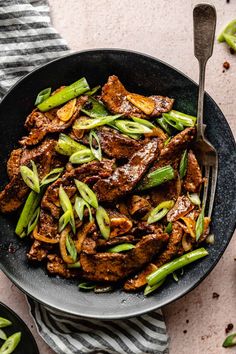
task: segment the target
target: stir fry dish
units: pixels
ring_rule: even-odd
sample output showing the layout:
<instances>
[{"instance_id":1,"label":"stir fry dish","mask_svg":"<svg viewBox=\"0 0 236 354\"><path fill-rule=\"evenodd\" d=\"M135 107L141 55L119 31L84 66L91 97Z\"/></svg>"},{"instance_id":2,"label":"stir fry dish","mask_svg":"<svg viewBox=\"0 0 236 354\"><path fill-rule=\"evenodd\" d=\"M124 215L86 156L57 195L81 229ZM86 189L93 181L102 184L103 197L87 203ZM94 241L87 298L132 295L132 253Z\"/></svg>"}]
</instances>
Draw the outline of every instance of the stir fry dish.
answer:
<instances>
[{"instance_id":1,"label":"stir fry dish","mask_svg":"<svg viewBox=\"0 0 236 354\"><path fill-rule=\"evenodd\" d=\"M7 164L9 182L0 194L0 212L11 213L19 209L19 217L15 232L21 238L26 237L29 244L28 261L44 265L50 274L68 278L77 278L80 289L104 292L121 285L125 291L144 290L146 296L162 285L168 275L173 273L174 279L178 279L176 271L186 265L209 254L201 245L204 241L213 242L209 229L210 219L204 216L204 206L201 201L201 189L204 181L198 161L191 148L196 134L196 118L173 109L174 99L154 94L148 97L128 91L114 74L103 87L90 88L85 77L70 85L61 87L52 93L49 87L38 94L33 111L28 116L25 123L27 134L19 140L20 147L12 151Z\"/></svg>"}]
</instances>

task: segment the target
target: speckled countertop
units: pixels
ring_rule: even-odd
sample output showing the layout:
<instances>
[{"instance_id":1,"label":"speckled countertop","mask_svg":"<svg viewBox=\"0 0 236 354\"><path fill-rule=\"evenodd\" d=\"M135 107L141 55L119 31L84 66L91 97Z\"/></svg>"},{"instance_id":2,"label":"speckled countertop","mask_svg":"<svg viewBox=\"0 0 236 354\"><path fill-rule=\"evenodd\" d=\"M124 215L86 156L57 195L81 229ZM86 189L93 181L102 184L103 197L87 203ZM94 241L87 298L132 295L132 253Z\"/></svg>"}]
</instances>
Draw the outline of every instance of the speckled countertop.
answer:
<instances>
[{"instance_id":1,"label":"speckled countertop","mask_svg":"<svg viewBox=\"0 0 236 354\"><path fill-rule=\"evenodd\" d=\"M51 8L53 23L56 28L67 41L72 50L81 50L89 48L122 48L131 49L150 54L171 64L197 81L198 75L198 66L193 54L192 31L192 10L194 5L201 1L171 0L124 0L120 1L96 0L49 0ZM208 277L193 291L181 299L163 309L170 337L170 354L216 354L235 353L235 349L222 349L222 343L225 337L225 328L231 321L236 326L236 237L234 237L220 261ZM206 89L222 109L232 130L236 134L236 115L235 111L236 99L236 55L231 55L225 45L216 43L213 56L210 60L207 69ZM4 302L14 310L24 319L31 329L37 341L41 354L53 354L52 350L47 346L37 334L33 321L29 316L27 304L24 296L0 271L0 301ZM218 16L217 33L228 22L236 16L236 1L215 0L210 2L216 6ZM222 63L227 60L230 64L230 69L223 72ZM219 298L213 298L213 292L219 293Z\"/></svg>"}]
</instances>

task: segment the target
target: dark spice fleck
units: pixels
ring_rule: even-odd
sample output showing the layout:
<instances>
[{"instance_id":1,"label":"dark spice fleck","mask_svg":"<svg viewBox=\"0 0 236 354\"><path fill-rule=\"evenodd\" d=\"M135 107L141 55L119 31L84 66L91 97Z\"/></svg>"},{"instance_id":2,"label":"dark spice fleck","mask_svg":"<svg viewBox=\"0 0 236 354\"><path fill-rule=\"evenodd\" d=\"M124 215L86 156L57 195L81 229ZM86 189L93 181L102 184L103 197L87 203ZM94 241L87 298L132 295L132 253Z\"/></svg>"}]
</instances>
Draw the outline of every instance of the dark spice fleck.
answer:
<instances>
[{"instance_id":1,"label":"dark spice fleck","mask_svg":"<svg viewBox=\"0 0 236 354\"><path fill-rule=\"evenodd\" d=\"M229 323L225 329L225 333L227 334L233 329L234 325L231 323Z\"/></svg>"},{"instance_id":2,"label":"dark spice fleck","mask_svg":"<svg viewBox=\"0 0 236 354\"><path fill-rule=\"evenodd\" d=\"M227 71L230 67L230 63L226 61L223 63L223 66Z\"/></svg>"},{"instance_id":3,"label":"dark spice fleck","mask_svg":"<svg viewBox=\"0 0 236 354\"><path fill-rule=\"evenodd\" d=\"M89 102L85 103L86 104L82 107L86 110L90 110L94 107L93 106L92 102Z\"/></svg>"},{"instance_id":4,"label":"dark spice fleck","mask_svg":"<svg viewBox=\"0 0 236 354\"><path fill-rule=\"evenodd\" d=\"M233 54L231 55L235 54L235 50L234 49L230 47L229 49L231 54Z\"/></svg>"},{"instance_id":5,"label":"dark spice fleck","mask_svg":"<svg viewBox=\"0 0 236 354\"><path fill-rule=\"evenodd\" d=\"M212 298L215 299L215 298L218 299L220 295L218 293L214 292L213 291Z\"/></svg>"},{"instance_id":6,"label":"dark spice fleck","mask_svg":"<svg viewBox=\"0 0 236 354\"><path fill-rule=\"evenodd\" d=\"M230 0L226 0L226 3L230 3Z\"/></svg>"},{"instance_id":7,"label":"dark spice fleck","mask_svg":"<svg viewBox=\"0 0 236 354\"><path fill-rule=\"evenodd\" d=\"M187 318L186 323L189 323L189 320Z\"/></svg>"},{"instance_id":8,"label":"dark spice fleck","mask_svg":"<svg viewBox=\"0 0 236 354\"><path fill-rule=\"evenodd\" d=\"M186 334L187 332L187 330L183 330L183 333Z\"/></svg>"},{"instance_id":9,"label":"dark spice fleck","mask_svg":"<svg viewBox=\"0 0 236 354\"><path fill-rule=\"evenodd\" d=\"M223 70L222 73L225 73L225 70Z\"/></svg>"}]
</instances>

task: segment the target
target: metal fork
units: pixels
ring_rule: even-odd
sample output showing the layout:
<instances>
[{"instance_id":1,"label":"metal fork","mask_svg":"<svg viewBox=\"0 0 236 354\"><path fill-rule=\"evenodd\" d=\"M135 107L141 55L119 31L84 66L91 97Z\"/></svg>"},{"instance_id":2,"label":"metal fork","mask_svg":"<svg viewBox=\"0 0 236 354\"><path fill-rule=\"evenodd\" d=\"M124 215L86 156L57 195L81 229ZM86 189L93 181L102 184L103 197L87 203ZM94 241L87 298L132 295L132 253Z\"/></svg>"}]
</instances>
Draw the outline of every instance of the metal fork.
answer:
<instances>
[{"instance_id":1,"label":"metal fork","mask_svg":"<svg viewBox=\"0 0 236 354\"><path fill-rule=\"evenodd\" d=\"M216 12L215 7L208 4L198 4L193 11L194 33L194 53L199 62L199 87L198 100L197 123L197 136L193 147L196 155L200 163L203 175L205 177L205 181L203 191L203 206L205 206L205 215L211 217L214 201L217 180L218 168L218 158L216 150L206 138L204 134L205 128L203 121L204 88L205 82L205 74L206 64L209 58L212 56L215 32L216 20Z\"/></svg>"}]
</instances>

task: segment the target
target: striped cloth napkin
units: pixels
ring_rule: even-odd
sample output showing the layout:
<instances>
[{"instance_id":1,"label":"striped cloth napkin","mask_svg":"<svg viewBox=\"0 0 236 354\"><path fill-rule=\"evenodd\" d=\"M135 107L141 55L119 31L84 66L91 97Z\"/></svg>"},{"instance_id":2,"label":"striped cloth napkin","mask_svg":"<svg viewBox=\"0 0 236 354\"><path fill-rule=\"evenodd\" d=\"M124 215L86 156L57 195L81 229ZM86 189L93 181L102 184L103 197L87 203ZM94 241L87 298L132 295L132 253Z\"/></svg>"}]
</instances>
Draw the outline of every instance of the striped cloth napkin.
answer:
<instances>
[{"instance_id":1,"label":"striped cloth napkin","mask_svg":"<svg viewBox=\"0 0 236 354\"><path fill-rule=\"evenodd\" d=\"M38 329L39 333L54 351L59 354L75 354L84 353L141 354L145 353L162 354L168 354L168 338L165 324L161 311L156 311L136 318L112 321L103 321L79 318L49 309L31 299L28 299L30 310ZM69 52L67 45L50 23L49 8L46 0L0 0L0 99L11 86L21 77L36 67Z\"/></svg>"}]
</instances>

